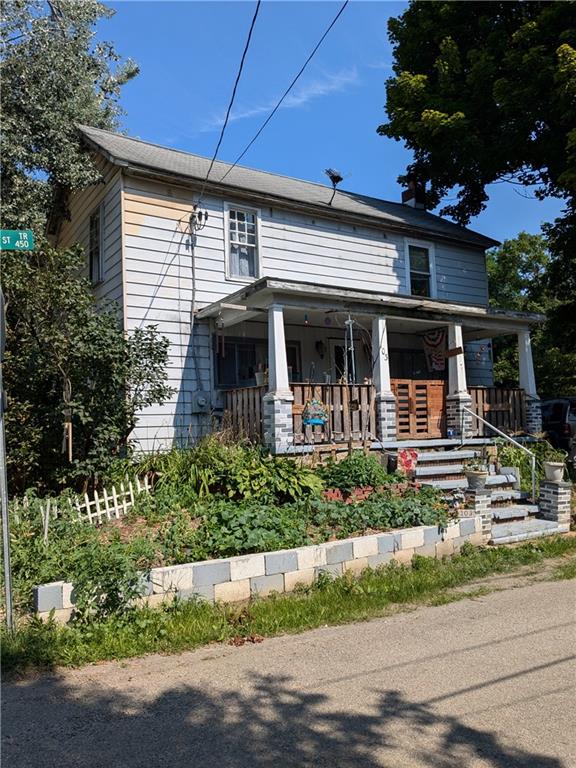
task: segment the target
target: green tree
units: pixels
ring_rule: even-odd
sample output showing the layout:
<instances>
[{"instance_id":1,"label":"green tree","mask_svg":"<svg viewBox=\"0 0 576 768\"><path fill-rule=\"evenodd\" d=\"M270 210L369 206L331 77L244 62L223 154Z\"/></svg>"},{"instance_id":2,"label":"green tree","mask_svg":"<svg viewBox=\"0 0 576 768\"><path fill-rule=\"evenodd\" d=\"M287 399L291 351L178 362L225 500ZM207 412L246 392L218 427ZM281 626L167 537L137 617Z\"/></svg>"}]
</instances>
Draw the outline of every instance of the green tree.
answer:
<instances>
[{"instance_id":1,"label":"green tree","mask_svg":"<svg viewBox=\"0 0 576 768\"><path fill-rule=\"evenodd\" d=\"M434 207L455 187L458 199L441 210L464 224L486 206L486 185L503 179L536 186L538 196L556 195L570 200L576 188L576 8L575 2L413 2L399 18L389 19L388 30L393 47L395 75L386 82L388 122L378 127L378 133L405 142L415 155L408 172L431 183L427 194L430 207Z\"/></svg>"},{"instance_id":2,"label":"green tree","mask_svg":"<svg viewBox=\"0 0 576 768\"><path fill-rule=\"evenodd\" d=\"M99 177L79 139L75 125L83 123L102 128L115 128L121 111L117 102L121 86L138 73L138 68L130 60L122 62L111 43L96 43L94 39L96 22L113 15L113 11L95 0L11 0L2 4L3 21L1 34L2 126L0 170L3 196L1 219L3 228L33 228L40 234L49 211L53 209L55 215L65 214L65 191L97 182Z\"/></svg>"},{"instance_id":3,"label":"green tree","mask_svg":"<svg viewBox=\"0 0 576 768\"><path fill-rule=\"evenodd\" d=\"M4 368L4 381L8 396L6 426L11 492L22 491L33 485L43 489L53 489L71 483L77 486L98 482L114 459L129 453L128 438L137 421L137 412L151 404L164 402L172 393L165 380L168 340L158 336L155 326L136 330L127 336L121 330L113 307L97 307L89 282L80 276L85 257L80 247L60 251L44 245L31 254L10 252L5 255L3 267L3 285L6 299L7 351ZM63 440L64 424L69 419L72 424L72 462L68 461L67 445Z\"/></svg>"},{"instance_id":4,"label":"green tree","mask_svg":"<svg viewBox=\"0 0 576 768\"><path fill-rule=\"evenodd\" d=\"M532 335L533 355L539 395L546 396L576 394L576 346L570 342L568 317L565 329L560 326L559 317L565 310L566 305L558 296L560 292L550 278L551 264L555 264L544 236L522 232L516 238L507 240L499 247L487 252L487 264L491 306L525 312L537 312L546 315L547 319L544 324L535 328ZM494 373L496 384L518 385L518 352L515 337L497 337L494 341ZM568 284L572 278L568 275L565 280Z\"/></svg>"}]
</instances>

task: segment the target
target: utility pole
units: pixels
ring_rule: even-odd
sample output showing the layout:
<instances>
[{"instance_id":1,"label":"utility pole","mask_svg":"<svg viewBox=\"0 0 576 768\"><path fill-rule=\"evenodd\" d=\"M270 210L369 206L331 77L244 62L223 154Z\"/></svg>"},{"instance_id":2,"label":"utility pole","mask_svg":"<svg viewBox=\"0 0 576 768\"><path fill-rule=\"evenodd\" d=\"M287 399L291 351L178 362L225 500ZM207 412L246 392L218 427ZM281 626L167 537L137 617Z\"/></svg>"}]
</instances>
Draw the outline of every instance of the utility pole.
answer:
<instances>
[{"instance_id":1,"label":"utility pole","mask_svg":"<svg viewBox=\"0 0 576 768\"><path fill-rule=\"evenodd\" d=\"M5 310L3 293L0 288L0 498L2 522L3 556L6 612L6 623L9 631L14 631L14 623L12 589L12 580L10 556L10 541L7 478L4 419L5 405L5 393L3 387L2 371L5 351Z\"/></svg>"}]
</instances>

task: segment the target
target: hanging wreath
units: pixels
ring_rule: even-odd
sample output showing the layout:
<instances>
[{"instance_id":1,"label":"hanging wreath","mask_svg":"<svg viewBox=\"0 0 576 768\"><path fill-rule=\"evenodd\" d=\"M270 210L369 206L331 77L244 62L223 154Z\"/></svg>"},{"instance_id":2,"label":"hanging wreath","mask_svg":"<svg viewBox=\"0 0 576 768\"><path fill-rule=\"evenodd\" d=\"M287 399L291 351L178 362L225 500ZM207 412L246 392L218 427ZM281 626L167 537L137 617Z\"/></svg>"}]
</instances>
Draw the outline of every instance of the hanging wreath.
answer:
<instances>
[{"instance_id":1,"label":"hanging wreath","mask_svg":"<svg viewBox=\"0 0 576 768\"><path fill-rule=\"evenodd\" d=\"M304 425L324 425L328 420L328 409L319 399L312 399L307 401L304 407L302 416Z\"/></svg>"}]
</instances>

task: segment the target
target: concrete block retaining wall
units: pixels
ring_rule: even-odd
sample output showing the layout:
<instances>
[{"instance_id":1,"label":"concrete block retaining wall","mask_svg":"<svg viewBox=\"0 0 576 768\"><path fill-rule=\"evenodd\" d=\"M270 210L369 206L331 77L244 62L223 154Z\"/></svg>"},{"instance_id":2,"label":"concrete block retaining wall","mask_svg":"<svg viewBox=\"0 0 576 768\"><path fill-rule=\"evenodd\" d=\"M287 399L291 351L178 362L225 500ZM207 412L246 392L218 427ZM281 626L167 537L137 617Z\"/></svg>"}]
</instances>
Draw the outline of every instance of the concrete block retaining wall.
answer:
<instances>
[{"instance_id":1,"label":"concrete block retaining wall","mask_svg":"<svg viewBox=\"0 0 576 768\"><path fill-rule=\"evenodd\" d=\"M400 563L409 563L414 554L439 558L457 553L465 541L478 545L483 544L481 515L473 515L451 523L446 529L440 530L435 526L424 526L335 541L288 550L244 555L222 559L155 568L143 577L143 601L155 605L176 594L183 599L198 597L209 601L236 602L246 600L254 596L265 596L273 592L290 592L299 584L310 585L318 575L325 572L337 577L348 571L358 574L367 567L375 568L394 560ZM75 606L72 584L61 581L34 587L35 611L45 618L53 609L57 620L67 622Z\"/></svg>"}]
</instances>

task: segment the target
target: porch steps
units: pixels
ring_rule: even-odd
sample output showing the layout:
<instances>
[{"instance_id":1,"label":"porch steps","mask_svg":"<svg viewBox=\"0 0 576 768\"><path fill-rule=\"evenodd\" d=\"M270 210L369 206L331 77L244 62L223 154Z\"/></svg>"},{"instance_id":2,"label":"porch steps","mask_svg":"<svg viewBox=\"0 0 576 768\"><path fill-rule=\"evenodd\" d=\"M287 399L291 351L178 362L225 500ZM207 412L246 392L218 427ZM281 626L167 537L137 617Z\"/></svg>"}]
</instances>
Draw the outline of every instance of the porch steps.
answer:
<instances>
[{"instance_id":1,"label":"porch steps","mask_svg":"<svg viewBox=\"0 0 576 768\"><path fill-rule=\"evenodd\" d=\"M514 489L493 491L491 497L492 505L508 502L514 502L529 500L530 494L527 492Z\"/></svg>"},{"instance_id":2,"label":"porch steps","mask_svg":"<svg viewBox=\"0 0 576 768\"><path fill-rule=\"evenodd\" d=\"M492 537L491 544L498 545L510 544L555 535L564 532L556 522L530 517L524 520L494 524L492 527Z\"/></svg>"},{"instance_id":3,"label":"porch steps","mask_svg":"<svg viewBox=\"0 0 576 768\"><path fill-rule=\"evenodd\" d=\"M443 490L464 489L468 487L468 483L466 478L454 478L452 479L427 479L423 484L429 485ZM486 481L486 487L491 488L499 488L505 486L514 484L516 481L515 475L489 475Z\"/></svg>"},{"instance_id":4,"label":"porch steps","mask_svg":"<svg viewBox=\"0 0 576 768\"><path fill-rule=\"evenodd\" d=\"M492 518L499 522L515 520L521 519L525 519L532 515L536 515L538 512L538 506L535 504L515 504L511 505L498 507L492 507Z\"/></svg>"},{"instance_id":5,"label":"porch steps","mask_svg":"<svg viewBox=\"0 0 576 768\"><path fill-rule=\"evenodd\" d=\"M421 451L418 455L418 466L423 464L445 462L460 462L472 459L477 457L480 455L480 451L471 450L453 450L449 451Z\"/></svg>"}]
</instances>

